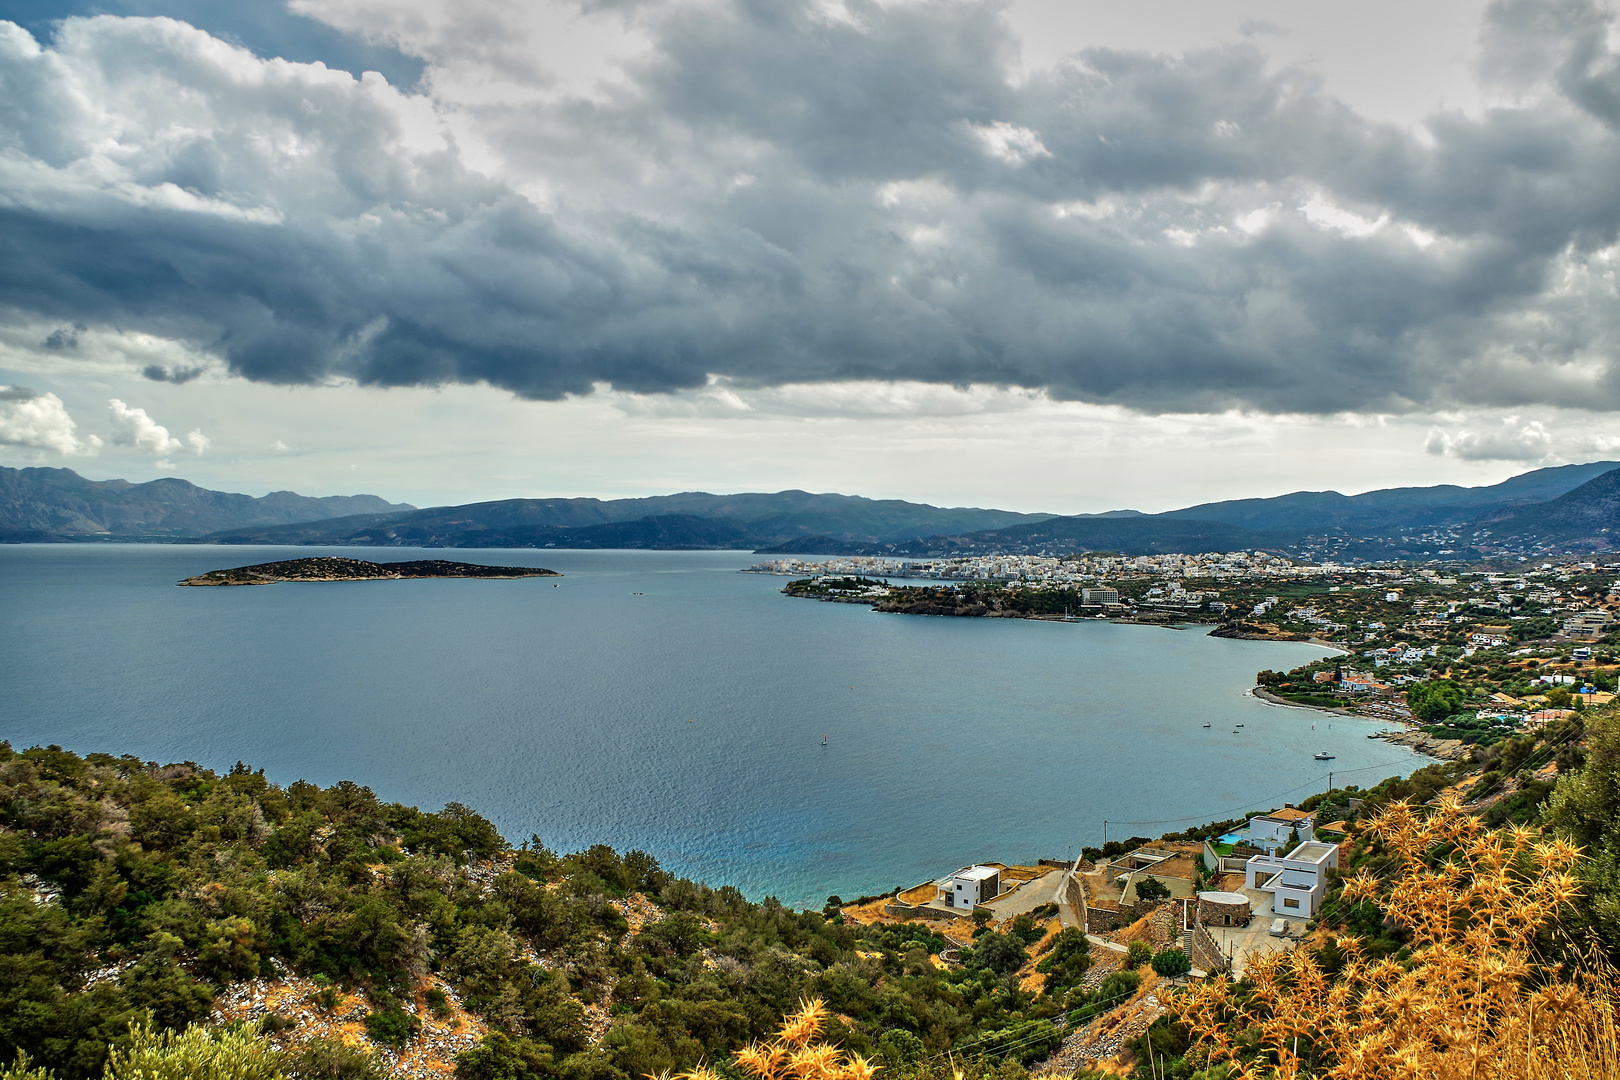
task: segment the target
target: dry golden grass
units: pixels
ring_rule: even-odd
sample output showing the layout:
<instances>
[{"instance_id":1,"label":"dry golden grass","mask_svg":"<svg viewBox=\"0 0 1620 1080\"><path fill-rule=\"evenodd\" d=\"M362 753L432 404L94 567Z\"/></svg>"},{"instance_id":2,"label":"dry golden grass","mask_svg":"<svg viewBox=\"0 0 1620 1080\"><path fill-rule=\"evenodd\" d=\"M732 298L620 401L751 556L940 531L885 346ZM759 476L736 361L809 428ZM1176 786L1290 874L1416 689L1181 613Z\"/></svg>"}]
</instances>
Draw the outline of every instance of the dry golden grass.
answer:
<instances>
[{"instance_id":1,"label":"dry golden grass","mask_svg":"<svg viewBox=\"0 0 1620 1080\"><path fill-rule=\"evenodd\" d=\"M902 891L895 898L905 904L922 904L932 901L937 897L939 889L936 883L931 881Z\"/></svg>"},{"instance_id":2,"label":"dry golden grass","mask_svg":"<svg viewBox=\"0 0 1620 1080\"><path fill-rule=\"evenodd\" d=\"M1172 1002L1172 1010L1192 1029L1197 1047L1211 1062L1231 1063L1235 1076L1288 1079L1304 1074L1347 1080L1588 1080L1620 1077L1615 1044L1615 981L1607 971L1564 972L1565 980L1537 986L1532 976L1548 974L1533 963L1534 939L1577 894L1571 869L1578 849L1525 828L1490 831L1453 797L1430 809L1396 803L1367 826L1396 858L1387 894L1378 880L1364 874L1351 880L1344 892L1346 902L1372 900L1412 935L1408 961L1369 958L1354 938L1338 939L1347 961L1337 976L1326 972L1307 949L1250 960L1243 983L1213 978Z\"/></svg>"},{"instance_id":3,"label":"dry golden grass","mask_svg":"<svg viewBox=\"0 0 1620 1080\"><path fill-rule=\"evenodd\" d=\"M849 905L841 909L841 913L846 920L864 924L868 924L887 921L893 921L883 909L891 901L881 898L861 905Z\"/></svg>"},{"instance_id":4,"label":"dry golden grass","mask_svg":"<svg viewBox=\"0 0 1620 1080\"><path fill-rule=\"evenodd\" d=\"M733 1059L743 1071L758 1080L871 1080L878 1068L857 1055L847 1055L836 1046L819 1041L829 1013L821 1000L811 1000L803 1003L799 1012L786 1017L775 1038L765 1043L754 1044L733 1054ZM704 1066L677 1075L676 1080L723 1080L718 1074ZM668 1080L649 1076L647 1080Z\"/></svg>"}]
</instances>

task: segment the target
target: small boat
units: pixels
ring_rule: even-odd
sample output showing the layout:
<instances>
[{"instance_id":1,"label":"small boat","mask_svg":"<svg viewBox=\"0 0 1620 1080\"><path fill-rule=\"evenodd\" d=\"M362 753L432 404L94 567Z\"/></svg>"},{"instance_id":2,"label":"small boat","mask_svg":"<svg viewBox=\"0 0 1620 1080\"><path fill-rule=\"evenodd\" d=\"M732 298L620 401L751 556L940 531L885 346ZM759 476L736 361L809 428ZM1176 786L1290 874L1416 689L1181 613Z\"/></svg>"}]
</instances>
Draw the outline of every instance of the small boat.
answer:
<instances>
[{"instance_id":1,"label":"small boat","mask_svg":"<svg viewBox=\"0 0 1620 1080\"><path fill-rule=\"evenodd\" d=\"M824 734L823 740L821 746L828 746L828 736Z\"/></svg>"},{"instance_id":2,"label":"small boat","mask_svg":"<svg viewBox=\"0 0 1620 1080\"><path fill-rule=\"evenodd\" d=\"M1206 729L1211 727L1212 725L1210 723L1206 723L1201 726Z\"/></svg>"},{"instance_id":3,"label":"small boat","mask_svg":"<svg viewBox=\"0 0 1620 1080\"><path fill-rule=\"evenodd\" d=\"M1245 727L1245 725L1241 723L1235 725L1236 727L1241 729L1241 728Z\"/></svg>"},{"instance_id":4,"label":"small boat","mask_svg":"<svg viewBox=\"0 0 1620 1080\"><path fill-rule=\"evenodd\" d=\"M1335 755L1325 752L1320 752L1314 755L1315 760L1334 760Z\"/></svg>"}]
</instances>

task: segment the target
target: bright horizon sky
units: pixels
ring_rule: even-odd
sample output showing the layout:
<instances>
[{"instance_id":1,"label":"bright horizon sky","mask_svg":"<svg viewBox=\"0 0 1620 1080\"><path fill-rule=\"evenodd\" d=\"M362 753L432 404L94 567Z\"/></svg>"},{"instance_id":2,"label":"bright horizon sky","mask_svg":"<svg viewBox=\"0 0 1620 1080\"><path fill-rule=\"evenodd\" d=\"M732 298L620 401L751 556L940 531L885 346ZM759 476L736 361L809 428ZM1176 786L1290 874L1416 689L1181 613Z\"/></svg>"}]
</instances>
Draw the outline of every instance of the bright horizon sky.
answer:
<instances>
[{"instance_id":1,"label":"bright horizon sky","mask_svg":"<svg viewBox=\"0 0 1620 1080\"><path fill-rule=\"evenodd\" d=\"M0 0L0 215L0 464L68 466L91 478L178 476L224 491L368 492L423 506L513 497L807 490L1030 511L1164 510L1219 499L1446 483L1485 485L1540 466L1620 457L1616 260L1620 253L1620 75L1613 8L1587 0L1301 2L846 0L304 0L248 6L189 0Z\"/></svg>"}]
</instances>

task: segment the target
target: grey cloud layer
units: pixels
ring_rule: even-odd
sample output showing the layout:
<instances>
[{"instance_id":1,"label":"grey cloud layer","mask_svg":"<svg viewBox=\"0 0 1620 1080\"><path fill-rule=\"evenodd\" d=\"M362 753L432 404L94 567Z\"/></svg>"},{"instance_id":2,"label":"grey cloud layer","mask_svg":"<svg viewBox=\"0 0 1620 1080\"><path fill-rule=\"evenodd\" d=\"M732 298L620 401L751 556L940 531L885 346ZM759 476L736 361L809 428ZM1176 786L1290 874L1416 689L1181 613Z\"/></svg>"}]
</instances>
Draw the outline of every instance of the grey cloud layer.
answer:
<instances>
[{"instance_id":1,"label":"grey cloud layer","mask_svg":"<svg viewBox=\"0 0 1620 1080\"><path fill-rule=\"evenodd\" d=\"M482 381L539 399L586 391L599 381L642 393L698 386L713 372L748 385L863 378L1006 384L1149 410L1383 411L1465 404L1620 406L1613 262L1620 219L1620 73L1605 43L1608 15L1583 2L1497 4L1486 29L1488 75L1518 101L1480 117L1437 115L1424 138L1361 120L1300 71L1266 72L1265 55L1249 44L1172 58L1096 50L1014 85L1015 47L993 3L852 4L850 19L829 18L810 2L736 1L628 9L653 46L618 87L595 97L473 103L405 96L379 79L254 58L175 21L69 20L43 48L17 28L0 37L0 304L35 318L148 330L213 351L248 379L297 384L344 376L383 386ZM470 168L455 131L475 131L498 165ZM422 46L433 88L457 61Z\"/></svg>"}]
</instances>

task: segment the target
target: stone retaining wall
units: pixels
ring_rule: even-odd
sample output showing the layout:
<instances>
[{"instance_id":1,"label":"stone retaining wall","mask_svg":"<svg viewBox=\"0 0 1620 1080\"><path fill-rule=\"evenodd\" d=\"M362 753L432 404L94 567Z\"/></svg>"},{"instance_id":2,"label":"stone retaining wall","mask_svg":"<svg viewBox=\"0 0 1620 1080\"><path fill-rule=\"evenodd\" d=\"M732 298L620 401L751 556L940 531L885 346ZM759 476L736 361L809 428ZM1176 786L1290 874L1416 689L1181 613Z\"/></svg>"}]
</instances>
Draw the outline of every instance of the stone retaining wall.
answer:
<instances>
[{"instance_id":1,"label":"stone retaining wall","mask_svg":"<svg viewBox=\"0 0 1620 1080\"><path fill-rule=\"evenodd\" d=\"M1094 933L1115 930L1136 920L1133 909L1126 907L1115 909L1087 906L1085 913L1085 927L1088 932Z\"/></svg>"},{"instance_id":2,"label":"stone retaining wall","mask_svg":"<svg viewBox=\"0 0 1620 1080\"><path fill-rule=\"evenodd\" d=\"M1203 925L1195 922L1193 929L1187 936L1187 951L1195 966L1207 972L1226 966L1226 960L1219 947Z\"/></svg>"},{"instance_id":3,"label":"stone retaining wall","mask_svg":"<svg viewBox=\"0 0 1620 1080\"><path fill-rule=\"evenodd\" d=\"M1083 928L1086 923L1087 902L1085 896L1084 889L1072 872L1067 875L1064 888L1064 900L1075 914L1078 924Z\"/></svg>"},{"instance_id":4,"label":"stone retaining wall","mask_svg":"<svg viewBox=\"0 0 1620 1080\"><path fill-rule=\"evenodd\" d=\"M922 906L912 906L897 902L892 902L884 907L884 912L890 916L902 919L916 919L938 921L952 921L971 917L971 912Z\"/></svg>"}]
</instances>

